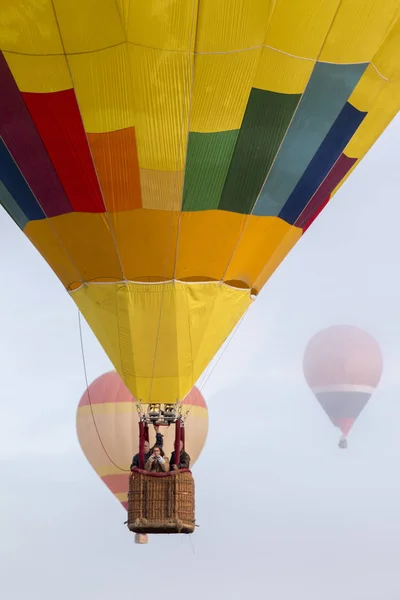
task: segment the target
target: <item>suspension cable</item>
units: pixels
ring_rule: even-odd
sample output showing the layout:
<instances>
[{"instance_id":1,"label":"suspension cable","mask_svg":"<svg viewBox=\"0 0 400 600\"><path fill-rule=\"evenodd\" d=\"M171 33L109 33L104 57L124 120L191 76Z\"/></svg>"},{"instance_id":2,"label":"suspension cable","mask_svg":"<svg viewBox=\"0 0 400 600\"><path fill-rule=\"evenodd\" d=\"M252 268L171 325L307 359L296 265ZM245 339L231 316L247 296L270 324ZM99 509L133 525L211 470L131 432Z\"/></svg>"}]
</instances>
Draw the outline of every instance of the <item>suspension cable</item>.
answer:
<instances>
[{"instance_id":1,"label":"suspension cable","mask_svg":"<svg viewBox=\"0 0 400 600\"><path fill-rule=\"evenodd\" d=\"M227 342L225 346L222 350L219 356L210 370L207 376L202 384L198 388L201 393L209 381L214 372L222 357L225 353L232 341L243 322L245 318L249 311L246 311L242 316L232 333ZM194 404L194 400L190 403L189 407L184 416L184 420L185 422Z\"/></svg>"},{"instance_id":2,"label":"suspension cable","mask_svg":"<svg viewBox=\"0 0 400 600\"><path fill-rule=\"evenodd\" d=\"M91 400L87 372L86 360L85 356L83 338L81 318L81 314L78 308L78 318L80 339L82 359L85 379L86 385L86 392L88 397L93 423L100 443L107 457L112 464L118 469L123 472L130 472L130 469L125 469L118 465L110 456L103 442L99 431L96 422Z\"/></svg>"}]
</instances>

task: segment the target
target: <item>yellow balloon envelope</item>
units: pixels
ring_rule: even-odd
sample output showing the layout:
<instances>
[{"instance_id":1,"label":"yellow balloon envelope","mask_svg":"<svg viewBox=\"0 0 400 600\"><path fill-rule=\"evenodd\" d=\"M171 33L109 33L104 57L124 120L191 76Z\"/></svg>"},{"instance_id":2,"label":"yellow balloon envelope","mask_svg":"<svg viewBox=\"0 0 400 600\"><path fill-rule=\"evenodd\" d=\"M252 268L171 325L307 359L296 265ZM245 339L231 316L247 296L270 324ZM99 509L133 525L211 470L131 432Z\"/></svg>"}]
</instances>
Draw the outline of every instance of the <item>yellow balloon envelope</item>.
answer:
<instances>
[{"instance_id":1,"label":"yellow balloon envelope","mask_svg":"<svg viewBox=\"0 0 400 600\"><path fill-rule=\"evenodd\" d=\"M70 294L128 387L143 402L173 402L184 398L273 272L394 117L400 105L400 0L133 0L1 0L0 15L0 203L43 256Z\"/></svg>"},{"instance_id":2,"label":"yellow balloon envelope","mask_svg":"<svg viewBox=\"0 0 400 600\"><path fill-rule=\"evenodd\" d=\"M89 387L80 400L77 412L76 420L78 439L85 456L101 479L126 509L129 480L129 470L132 459L139 449L139 437L137 403L116 372L109 372L97 378ZM182 415L187 414L185 447L191 458L191 468L198 458L204 446L208 431L208 411L204 398L195 386L182 403ZM160 431L164 436L164 450L169 457L172 452L175 438L175 425L169 427L160 427ZM153 428L150 428L150 444L155 443L155 438Z\"/></svg>"}]
</instances>

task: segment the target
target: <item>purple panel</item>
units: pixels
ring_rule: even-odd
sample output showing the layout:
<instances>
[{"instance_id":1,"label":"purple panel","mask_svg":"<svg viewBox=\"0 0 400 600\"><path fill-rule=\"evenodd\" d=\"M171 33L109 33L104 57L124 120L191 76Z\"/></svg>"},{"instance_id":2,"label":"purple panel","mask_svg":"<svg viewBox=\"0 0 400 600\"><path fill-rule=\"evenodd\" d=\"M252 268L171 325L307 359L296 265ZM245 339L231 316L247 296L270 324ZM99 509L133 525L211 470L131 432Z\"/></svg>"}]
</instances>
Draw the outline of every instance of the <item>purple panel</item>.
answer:
<instances>
[{"instance_id":1,"label":"purple panel","mask_svg":"<svg viewBox=\"0 0 400 600\"><path fill-rule=\"evenodd\" d=\"M330 196L331 193L345 176L357 160L356 158L350 158L343 154L342 153L308 204L295 222L295 226L302 228L307 227L308 223Z\"/></svg>"},{"instance_id":2,"label":"purple panel","mask_svg":"<svg viewBox=\"0 0 400 600\"><path fill-rule=\"evenodd\" d=\"M56 172L33 122L4 57L0 52L0 134L24 177L47 217L72 212L72 207L59 180Z\"/></svg>"}]
</instances>

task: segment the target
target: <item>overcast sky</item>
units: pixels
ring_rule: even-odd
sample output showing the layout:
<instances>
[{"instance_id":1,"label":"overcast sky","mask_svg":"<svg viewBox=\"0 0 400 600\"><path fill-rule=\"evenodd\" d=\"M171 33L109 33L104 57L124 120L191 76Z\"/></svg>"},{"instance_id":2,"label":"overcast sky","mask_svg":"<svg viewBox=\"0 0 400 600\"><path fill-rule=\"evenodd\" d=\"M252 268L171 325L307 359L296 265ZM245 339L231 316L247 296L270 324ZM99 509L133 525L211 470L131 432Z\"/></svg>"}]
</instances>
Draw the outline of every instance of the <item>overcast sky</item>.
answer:
<instances>
[{"instance_id":1,"label":"overcast sky","mask_svg":"<svg viewBox=\"0 0 400 600\"><path fill-rule=\"evenodd\" d=\"M54 274L5 213L0 208L0 286L0 597L8 600L114 600L118 598L202 599L343 600L398 600L400 596L399 560L400 556L400 216L400 118L396 119L270 280L247 315L203 390L210 410L210 430L206 446L195 468L198 528L193 536L152 537L148 546L138 546L124 525L125 512L88 464L79 447L75 429L76 408L85 386L80 347L77 310ZM380 342L385 369L379 386L351 432L346 453L337 448L339 433L330 423L307 386L302 375L302 355L307 342L319 329L338 323L353 324L366 329ZM112 367L86 325L83 333L90 381ZM244 419L254 413L252 424Z\"/></svg>"}]
</instances>

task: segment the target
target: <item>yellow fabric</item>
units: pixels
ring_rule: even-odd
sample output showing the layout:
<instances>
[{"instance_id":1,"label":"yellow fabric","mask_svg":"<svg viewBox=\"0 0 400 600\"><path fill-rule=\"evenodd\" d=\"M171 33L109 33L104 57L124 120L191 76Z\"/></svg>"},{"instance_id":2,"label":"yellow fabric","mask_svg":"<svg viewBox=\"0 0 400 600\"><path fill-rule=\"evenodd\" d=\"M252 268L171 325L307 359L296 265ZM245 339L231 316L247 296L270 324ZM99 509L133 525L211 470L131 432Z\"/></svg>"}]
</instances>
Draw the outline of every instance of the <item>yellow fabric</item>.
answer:
<instances>
[{"instance_id":1,"label":"yellow fabric","mask_svg":"<svg viewBox=\"0 0 400 600\"><path fill-rule=\"evenodd\" d=\"M135 109L131 100L133 88L131 83L129 55L128 45L124 44L111 47L99 52L71 55L67 57L81 114L87 133L103 133L126 128L135 125Z\"/></svg>"},{"instance_id":2,"label":"yellow fabric","mask_svg":"<svg viewBox=\"0 0 400 600\"><path fill-rule=\"evenodd\" d=\"M295 56L313 59L317 59L339 4L342 0L277 0L268 30L265 42L266 45Z\"/></svg>"},{"instance_id":3,"label":"yellow fabric","mask_svg":"<svg viewBox=\"0 0 400 600\"><path fill-rule=\"evenodd\" d=\"M124 30L120 15L115 3L108 0L52 0L57 17L59 27L62 37L65 54L91 53L120 44L125 42ZM93 23L97 24L93 28Z\"/></svg>"},{"instance_id":4,"label":"yellow fabric","mask_svg":"<svg viewBox=\"0 0 400 600\"><path fill-rule=\"evenodd\" d=\"M178 282L161 284L88 284L70 294L74 300L120 375L135 397L145 404L151 401L172 402L184 398L251 303L249 291L235 289L220 283L185 284Z\"/></svg>"},{"instance_id":5,"label":"yellow fabric","mask_svg":"<svg viewBox=\"0 0 400 600\"><path fill-rule=\"evenodd\" d=\"M63 54L63 48L52 4L49 0L24 1L8 0L0 0L0 30L1 50L26 54L48 55Z\"/></svg>"},{"instance_id":6,"label":"yellow fabric","mask_svg":"<svg viewBox=\"0 0 400 600\"><path fill-rule=\"evenodd\" d=\"M387 81L379 74L374 66L369 65L365 71L358 84L349 98L349 103L351 104L360 111L367 112L372 109L379 95L387 84Z\"/></svg>"},{"instance_id":7,"label":"yellow fabric","mask_svg":"<svg viewBox=\"0 0 400 600\"><path fill-rule=\"evenodd\" d=\"M131 95L133 109L135 113L136 134L138 146L139 166L143 169L178 171L184 169L185 161L193 72L193 63L194 57L192 53L174 52L164 52L160 50L138 46L129 45L129 54L130 68L134 75L134 88Z\"/></svg>"},{"instance_id":8,"label":"yellow fabric","mask_svg":"<svg viewBox=\"0 0 400 600\"><path fill-rule=\"evenodd\" d=\"M58 92L73 88L73 86L68 67L68 64L65 56L57 55L44 56L36 55L27 55L4 52L4 56L17 84L19 89L23 92L39 93Z\"/></svg>"},{"instance_id":9,"label":"yellow fabric","mask_svg":"<svg viewBox=\"0 0 400 600\"><path fill-rule=\"evenodd\" d=\"M313 69L315 65L315 61L293 57L270 48L263 48L256 76L254 82L254 87L279 93L292 94L298 94L304 92Z\"/></svg>"},{"instance_id":10,"label":"yellow fabric","mask_svg":"<svg viewBox=\"0 0 400 600\"><path fill-rule=\"evenodd\" d=\"M127 39L130 43L157 49L165 49L177 51L192 51L194 46L195 21L197 17L198 0L181 0L177 1L156 0L137 2L129 0L117 0Z\"/></svg>"},{"instance_id":11,"label":"yellow fabric","mask_svg":"<svg viewBox=\"0 0 400 600\"><path fill-rule=\"evenodd\" d=\"M261 52L260 47L253 50L226 54L200 55L196 58L192 108L190 125L191 131L206 133L210 132L231 130L240 128L258 65ZM221 111L221 102L225 110Z\"/></svg>"},{"instance_id":12,"label":"yellow fabric","mask_svg":"<svg viewBox=\"0 0 400 600\"><path fill-rule=\"evenodd\" d=\"M339 8L320 56L321 61L340 63L370 62L378 50L393 25L395 20L400 14L399 0L387 0L383 3L375 0L342 0Z\"/></svg>"},{"instance_id":13,"label":"yellow fabric","mask_svg":"<svg viewBox=\"0 0 400 600\"><path fill-rule=\"evenodd\" d=\"M375 66L382 75L392 82L400 82L400 18L394 26L374 57L373 62Z\"/></svg>"},{"instance_id":14,"label":"yellow fabric","mask_svg":"<svg viewBox=\"0 0 400 600\"><path fill-rule=\"evenodd\" d=\"M262 45L264 41L273 9L275 5L275 0L200 0L197 29L196 52L203 53L230 52Z\"/></svg>"}]
</instances>

